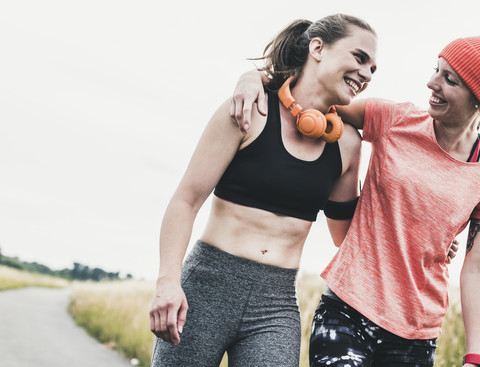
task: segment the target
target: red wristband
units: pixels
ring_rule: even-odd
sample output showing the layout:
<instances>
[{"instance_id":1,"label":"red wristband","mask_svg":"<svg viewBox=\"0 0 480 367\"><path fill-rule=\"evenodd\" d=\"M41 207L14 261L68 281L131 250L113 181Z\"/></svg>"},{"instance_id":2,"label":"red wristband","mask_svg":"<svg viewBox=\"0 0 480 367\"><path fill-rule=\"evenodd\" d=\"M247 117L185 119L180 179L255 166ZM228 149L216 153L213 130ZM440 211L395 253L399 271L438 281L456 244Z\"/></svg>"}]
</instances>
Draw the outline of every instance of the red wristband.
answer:
<instances>
[{"instance_id":1,"label":"red wristband","mask_svg":"<svg viewBox=\"0 0 480 367\"><path fill-rule=\"evenodd\" d=\"M463 364L468 363L475 364L480 366L480 354L476 354L470 353L468 354L466 354L463 359Z\"/></svg>"}]
</instances>

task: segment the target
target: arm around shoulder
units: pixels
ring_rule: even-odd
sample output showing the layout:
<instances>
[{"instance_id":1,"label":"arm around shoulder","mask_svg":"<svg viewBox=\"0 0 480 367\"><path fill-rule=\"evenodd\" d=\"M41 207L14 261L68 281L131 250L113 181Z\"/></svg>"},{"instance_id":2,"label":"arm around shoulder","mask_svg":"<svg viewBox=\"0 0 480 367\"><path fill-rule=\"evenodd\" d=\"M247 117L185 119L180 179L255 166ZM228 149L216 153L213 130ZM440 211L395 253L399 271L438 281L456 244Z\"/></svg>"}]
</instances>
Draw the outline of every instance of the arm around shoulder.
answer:
<instances>
[{"instance_id":1,"label":"arm around shoulder","mask_svg":"<svg viewBox=\"0 0 480 367\"><path fill-rule=\"evenodd\" d=\"M345 123L349 124L353 126L357 129L363 129L366 103L369 99L364 99L360 100L356 100L348 105L340 106L336 106L337 112Z\"/></svg>"}]
</instances>

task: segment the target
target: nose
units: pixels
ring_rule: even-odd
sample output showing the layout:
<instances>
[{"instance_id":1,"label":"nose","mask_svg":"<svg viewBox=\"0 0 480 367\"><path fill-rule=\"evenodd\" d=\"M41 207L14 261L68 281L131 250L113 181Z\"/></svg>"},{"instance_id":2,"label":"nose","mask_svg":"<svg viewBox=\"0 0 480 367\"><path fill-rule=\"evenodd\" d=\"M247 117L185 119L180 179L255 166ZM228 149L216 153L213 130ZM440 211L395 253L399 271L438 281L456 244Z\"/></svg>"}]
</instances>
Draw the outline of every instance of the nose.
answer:
<instances>
[{"instance_id":1,"label":"nose","mask_svg":"<svg viewBox=\"0 0 480 367\"><path fill-rule=\"evenodd\" d=\"M372 78L372 72L370 68L370 66L365 66L359 70L359 76L361 80L362 84L364 82L370 82Z\"/></svg>"},{"instance_id":2,"label":"nose","mask_svg":"<svg viewBox=\"0 0 480 367\"><path fill-rule=\"evenodd\" d=\"M437 91L441 88L440 87L437 78L437 74L434 74L427 83L427 87L432 90Z\"/></svg>"}]
</instances>

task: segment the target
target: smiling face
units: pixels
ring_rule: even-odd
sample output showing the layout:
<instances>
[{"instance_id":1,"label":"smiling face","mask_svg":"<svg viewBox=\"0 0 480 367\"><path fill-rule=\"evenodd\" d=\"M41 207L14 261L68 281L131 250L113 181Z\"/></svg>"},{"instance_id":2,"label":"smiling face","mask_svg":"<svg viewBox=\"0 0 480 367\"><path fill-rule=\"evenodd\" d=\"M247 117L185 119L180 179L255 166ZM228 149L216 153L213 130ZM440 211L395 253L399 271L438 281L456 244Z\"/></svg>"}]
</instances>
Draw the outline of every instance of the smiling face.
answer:
<instances>
[{"instance_id":1,"label":"smiling face","mask_svg":"<svg viewBox=\"0 0 480 367\"><path fill-rule=\"evenodd\" d=\"M370 82L372 75L376 69L376 36L371 32L355 26L350 26L349 35L329 45L324 45L321 54L321 61L318 65L317 76L323 90L327 92L330 96L329 104L345 105L350 103L353 98L362 90L366 87L366 83Z\"/></svg>"},{"instance_id":2,"label":"smiling face","mask_svg":"<svg viewBox=\"0 0 480 367\"><path fill-rule=\"evenodd\" d=\"M463 122L469 120L475 112L474 105L474 97L469 89L455 71L443 58L439 58L437 67L434 74L426 86L433 91L429 101L429 107L428 112L435 120L447 123Z\"/></svg>"}]
</instances>

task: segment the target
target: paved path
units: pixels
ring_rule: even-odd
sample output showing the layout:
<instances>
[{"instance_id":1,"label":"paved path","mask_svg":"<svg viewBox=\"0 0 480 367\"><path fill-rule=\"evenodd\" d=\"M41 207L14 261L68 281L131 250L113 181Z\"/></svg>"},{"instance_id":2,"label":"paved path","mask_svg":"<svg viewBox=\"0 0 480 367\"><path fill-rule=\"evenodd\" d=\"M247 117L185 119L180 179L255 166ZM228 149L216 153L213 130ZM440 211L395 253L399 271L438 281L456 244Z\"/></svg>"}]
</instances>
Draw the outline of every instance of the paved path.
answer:
<instances>
[{"instance_id":1,"label":"paved path","mask_svg":"<svg viewBox=\"0 0 480 367\"><path fill-rule=\"evenodd\" d=\"M18 290L4 291L0 292L0 367L7 367L107 367L132 367L129 363L114 352L103 346L76 325L67 312L69 297L69 289L26 288Z\"/></svg>"}]
</instances>

